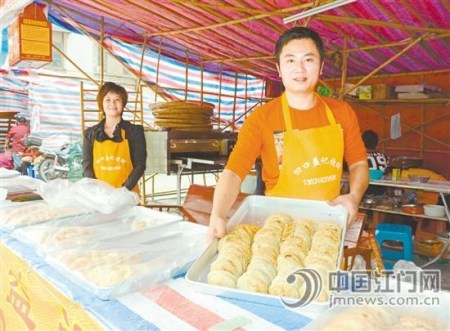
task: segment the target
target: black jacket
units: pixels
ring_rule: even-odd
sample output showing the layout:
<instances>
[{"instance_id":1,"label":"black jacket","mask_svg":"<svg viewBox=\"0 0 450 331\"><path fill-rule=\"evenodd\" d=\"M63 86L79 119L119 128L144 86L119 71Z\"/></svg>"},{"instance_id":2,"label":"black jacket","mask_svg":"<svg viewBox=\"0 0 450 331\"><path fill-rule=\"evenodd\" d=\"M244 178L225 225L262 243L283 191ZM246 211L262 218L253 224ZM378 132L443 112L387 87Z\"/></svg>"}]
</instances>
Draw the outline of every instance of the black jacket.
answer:
<instances>
[{"instance_id":1,"label":"black jacket","mask_svg":"<svg viewBox=\"0 0 450 331\"><path fill-rule=\"evenodd\" d=\"M96 140L100 142L107 140L118 142L122 141L121 134L120 135L121 129L125 129L126 138L128 141L130 152L130 156L133 166L133 170L123 184L128 190L132 190L144 173L146 166L146 161L147 153L143 125L134 125L128 121L122 120L116 127L113 134L113 138L108 137L104 131L105 120L103 120L95 125L86 129L84 132L83 147L83 177L96 178L93 169L93 149L94 141Z\"/></svg>"}]
</instances>

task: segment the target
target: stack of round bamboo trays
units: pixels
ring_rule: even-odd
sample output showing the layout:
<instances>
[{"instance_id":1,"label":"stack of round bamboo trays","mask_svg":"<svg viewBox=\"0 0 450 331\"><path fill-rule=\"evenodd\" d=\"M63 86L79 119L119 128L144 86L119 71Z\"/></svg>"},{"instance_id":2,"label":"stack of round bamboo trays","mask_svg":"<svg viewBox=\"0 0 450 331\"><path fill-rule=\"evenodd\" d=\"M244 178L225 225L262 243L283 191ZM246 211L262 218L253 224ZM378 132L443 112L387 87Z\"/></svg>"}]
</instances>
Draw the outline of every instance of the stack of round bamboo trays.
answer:
<instances>
[{"instance_id":1,"label":"stack of round bamboo trays","mask_svg":"<svg viewBox=\"0 0 450 331\"><path fill-rule=\"evenodd\" d=\"M211 117L213 114L214 104L197 101L173 101L169 102L163 102L151 104L150 108L155 118L155 125L162 129L170 129L188 131L211 131L212 127L211 121Z\"/></svg>"}]
</instances>

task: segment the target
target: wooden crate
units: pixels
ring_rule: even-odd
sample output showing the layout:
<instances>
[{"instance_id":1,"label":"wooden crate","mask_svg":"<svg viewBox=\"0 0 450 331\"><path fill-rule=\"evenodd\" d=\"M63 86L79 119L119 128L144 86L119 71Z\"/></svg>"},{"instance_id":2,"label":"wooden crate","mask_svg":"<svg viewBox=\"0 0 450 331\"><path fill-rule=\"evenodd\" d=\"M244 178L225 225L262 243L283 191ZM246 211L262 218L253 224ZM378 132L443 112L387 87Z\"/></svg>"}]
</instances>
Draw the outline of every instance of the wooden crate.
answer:
<instances>
[{"instance_id":1,"label":"wooden crate","mask_svg":"<svg viewBox=\"0 0 450 331\"><path fill-rule=\"evenodd\" d=\"M393 98L394 94L394 89L392 86L385 84L374 84L372 87L372 99L379 100L385 99L389 99Z\"/></svg>"}]
</instances>

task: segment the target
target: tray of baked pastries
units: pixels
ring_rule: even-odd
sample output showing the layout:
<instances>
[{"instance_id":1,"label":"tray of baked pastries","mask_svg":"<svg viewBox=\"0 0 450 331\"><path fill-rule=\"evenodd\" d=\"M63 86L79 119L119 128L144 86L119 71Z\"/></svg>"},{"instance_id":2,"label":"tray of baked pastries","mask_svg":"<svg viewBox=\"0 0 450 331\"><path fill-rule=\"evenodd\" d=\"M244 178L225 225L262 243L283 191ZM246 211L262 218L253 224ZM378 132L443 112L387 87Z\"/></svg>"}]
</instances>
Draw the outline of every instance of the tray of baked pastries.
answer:
<instances>
[{"instance_id":1,"label":"tray of baked pastries","mask_svg":"<svg viewBox=\"0 0 450 331\"><path fill-rule=\"evenodd\" d=\"M77 247L83 247L94 244L100 241L115 239L129 241L135 235L139 233L144 232L148 239L150 234L146 231L179 222L183 219L179 215L162 212L139 206L133 206L111 214L93 213L86 215L80 215L68 218L55 220L50 222L23 227L17 229L12 232L11 236L25 243L30 245L37 250L37 253L42 255L56 251Z\"/></svg>"},{"instance_id":2,"label":"tray of baked pastries","mask_svg":"<svg viewBox=\"0 0 450 331\"><path fill-rule=\"evenodd\" d=\"M165 227L160 227L158 236L153 238L148 237L146 241L137 242L133 239L106 242L102 241L94 245L69 249L47 254L45 259L47 263L73 282L104 300L112 299L116 297L171 278L186 272L193 262L204 250L206 245L204 240L207 228L200 225L188 222L178 222Z\"/></svg>"},{"instance_id":3,"label":"tray of baked pastries","mask_svg":"<svg viewBox=\"0 0 450 331\"><path fill-rule=\"evenodd\" d=\"M227 233L223 238L214 240L194 263L186 275L186 279L193 288L204 293L278 306L283 305L283 301L296 302L303 300L312 293L316 294L313 301L304 308L314 311L320 311L328 308L330 295L328 283L329 273L337 270L343 253L343 243L345 236L348 212L343 206L329 206L326 202L272 197L252 196L246 198L234 215L230 219L227 226ZM302 270L314 270L313 276L321 281L311 282L308 277L299 276Z\"/></svg>"}]
</instances>

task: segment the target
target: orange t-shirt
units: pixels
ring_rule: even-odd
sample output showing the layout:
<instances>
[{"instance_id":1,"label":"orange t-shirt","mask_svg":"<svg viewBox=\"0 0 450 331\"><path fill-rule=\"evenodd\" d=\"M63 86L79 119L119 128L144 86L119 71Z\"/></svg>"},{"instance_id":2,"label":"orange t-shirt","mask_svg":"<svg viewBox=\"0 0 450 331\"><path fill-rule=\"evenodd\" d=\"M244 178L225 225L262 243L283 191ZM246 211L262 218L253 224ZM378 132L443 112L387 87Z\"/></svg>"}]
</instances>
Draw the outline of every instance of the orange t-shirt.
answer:
<instances>
[{"instance_id":1,"label":"orange t-shirt","mask_svg":"<svg viewBox=\"0 0 450 331\"><path fill-rule=\"evenodd\" d=\"M234 172L243 180L252 168L257 157L261 156L263 164L262 177L266 185L266 189L270 190L277 183L279 175L279 168L274 139L274 133L285 131L285 127L281 105L281 98L279 97L255 109L253 113L246 120L239 133L237 142L227 162L226 168ZM321 97L330 108L337 122L341 125L344 135L344 158L349 166L356 162L367 159L367 154L362 140L358 121L356 115L348 103L336 99ZM301 111L290 108L293 129L307 129L329 125L323 102L318 101L314 107L308 110Z\"/></svg>"}]
</instances>

